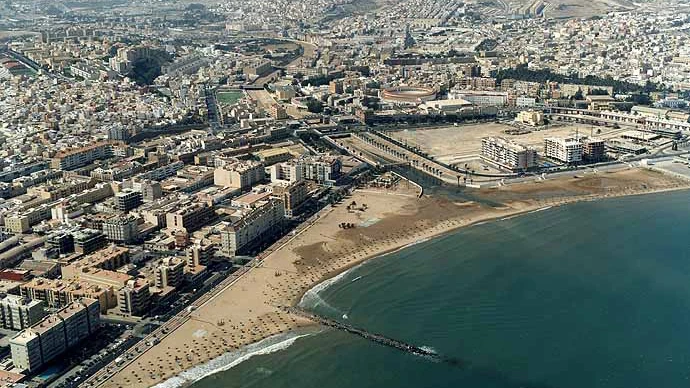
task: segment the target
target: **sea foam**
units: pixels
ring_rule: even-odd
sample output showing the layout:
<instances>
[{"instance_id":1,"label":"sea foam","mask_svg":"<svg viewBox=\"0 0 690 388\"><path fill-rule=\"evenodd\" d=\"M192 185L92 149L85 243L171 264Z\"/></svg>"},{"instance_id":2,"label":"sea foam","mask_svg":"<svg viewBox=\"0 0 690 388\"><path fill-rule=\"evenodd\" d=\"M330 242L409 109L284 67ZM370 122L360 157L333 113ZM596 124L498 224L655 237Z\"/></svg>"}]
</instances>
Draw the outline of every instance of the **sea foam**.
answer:
<instances>
[{"instance_id":1,"label":"sea foam","mask_svg":"<svg viewBox=\"0 0 690 388\"><path fill-rule=\"evenodd\" d=\"M297 305L303 308L313 308L319 305L325 306L330 309L336 312L339 312L339 310L329 305L319 294L328 288L336 284L343 279L350 273L364 264L365 263L361 263L333 277L320 282L304 293L304 294Z\"/></svg>"},{"instance_id":2,"label":"sea foam","mask_svg":"<svg viewBox=\"0 0 690 388\"><path fill-rule=\"evenodd\" d=\"M359 268L365 264L370 260L382 255L380 255L364 261L333 277L320 282L304 293L298 304L300 308L310 309L320 305L325 307L339 314L343 312L328 304L319 294L325 290L346 278L348 274ZM422 238L385 253L388 254L395 253L425 242L431 240L431 238ZM353 280L353 282L361 279L361 275Z\"/></svg>"},{"instance_id":3,"label":"sea foam","mask_svg":"<svg viewBox=\"0 0 690 388\"><path fill-rule=\"evenodd\" d=\"M268 354L280 351L286 349L292 345L297 339L311 335L310 333L303 334L295 333L287 333L269 337L261 341L248 345L237 351L229 352L215 358L204 364L199 365L182 372L178 375L154 386L154 388L180 388L191 384L209 376L220 372L225 371L238 365L254 356Z\"/></svg>"}]
</instances>

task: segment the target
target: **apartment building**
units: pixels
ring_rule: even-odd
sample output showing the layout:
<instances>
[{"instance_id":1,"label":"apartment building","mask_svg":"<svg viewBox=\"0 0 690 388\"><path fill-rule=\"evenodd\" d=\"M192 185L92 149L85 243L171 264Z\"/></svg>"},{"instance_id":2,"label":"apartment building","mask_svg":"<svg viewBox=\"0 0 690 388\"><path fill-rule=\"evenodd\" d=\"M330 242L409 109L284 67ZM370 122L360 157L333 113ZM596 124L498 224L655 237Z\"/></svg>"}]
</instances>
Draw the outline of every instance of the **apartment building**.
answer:
<instances>
[{"instance_id":1,"label":"apartment building","mask_svg":"<svg viewBox=\"0 0 690 388\"><path fill-rule=\"evenodd\" d=\"M544 124L544 114L542 111L530 110L522 111L517 114L516 121L525 124L532 126L538 126Z\"/></svg>"},{"instance_id":2,"label":"apartment building","mask_svg":"<svg viewBox=\"0 0 690 388\"><path fill-rule=\"evenodd\" d=\"M177 171L181 170L184 166L184 162L180 161L176 161L171 163L161 166L149 171L140 174L136 177L140 179L149 180L160 181L171 176L175 175Z\"/></svg>"},{"instance_id":3,"label":"apartment building","mask_svg":"<svg viewBox=\"0 0 690 388\"><path fill-rule=\"evenodd\" d=\"M65 170L71 170L88 165L89 164L96 160L105 159L109 158L113 156L112 147L112 143L107 141L102 141L87 146L63 150L56 153L51 160L51 167L56 169Z\"/></svg>"},{"instance_id":4,"label":"apartment building","mask_svg":"<svg viewBox=\"0 0 690 388\"><path fill-rule=\"evenodd\" d=\"M88 299L81 299L71 303L55 313L48 316L30 327L23 330L9 340L13 364L17 368L29 373L34 372L42 366L63 354L66 350L75 346L84 339L98 330L100 323L100 308L98 300Z\"/></svg>"},{"instance_id":5,"label":"apartment building","mask_svg":"<svg viewBox=\"0 0 690 388\"><path fill-rule=\"evenodd\" d=\"M205 203L195 202L190 202L166 214L166 222L167 228L173 231L183 231L190 233L199 229L216 218L214 207Z\"/></svg>"},{"instance_id":6,"label":"apartment building","mask_svg":"<svg viewBox=\"0 0 690 388\"><path fill-rule=\"evenodd\" d=\"M602 139L592 138L585 138L582 140L583 148L583 160L588 163L597 162L601 161L605 159L605 143Z\"/></svg>"},{"instance_id":7,"label":"apartment building","mask_svg":"<svg viewBox=\"0 0 690 388\"><path fill-rule=\"evenodd\" d=\"M239 212L237 219L221 231L221 238L222 252L227 255L234 256L241 253L255 244L263 237L279 229L282 225L285 213L282 201L272 199L256 205L256 207Z\"/></svg>"},{"instance_id":8,"label":"apartment building","mask_svg":"<svg viewBox=\"0 0 690 388\"><path fill-rule=\"evenodd\" d=\"M566 164L577 163L581 162L583 159L583 144L579 139L573 138L545 138L545 156L559 161Z\"/></svg>"},{"instance_id":9,"label":"apartment building","mask_svg":"<svg viewBox=\"0 0 690 388\"><path fill-rule=\"evenodd\" d=\"M526 170L537 166L537 152L532 148L498 137L487 137L482 139L481 157L485 160L512 171Z\"/></svg>"},{"instance_id":10,"label":"apartment building","mask_svg":"<svg viewBox=\"0 0 690 388\"><path fill-rule=\"evenodd\" d=\"M107 245L107 238L100 230L86 229L82 229L73 233L74 241L74 251L81 254L88 254L96 251Z\"/></svg>"},{"instance_id":11,"label":"apartment building","mask_svg":"<svg viewBox=\"0 0 690 388\"><path fill-rule=\"evenodd\" d=\"M27 193L31 195L35 195L40 198L51 201L67 197L74 194L78 194L94 187L96 182L92 178L75 177L56 182L50 182L49 184L28 188Z\"/></svg>"},{"instance_id":12,"label":"apartment building","mask_svg":"<svg viewBox=\"0 0 690 388\"><path fill-rule=\"evenodd\" d=\"M104 314L108 308L117 306L117 301L114 295L112 288L105 288L99 285L75 281L68 282L61 280L54 280L42 278L35 278L19 286L20 295L26 298L44 301L48 307L55 308L63 307L72 302L81 298L86 298L98 300L101 309Z\"/></svg>"},{"instance_id":13,"label":"apartment building","mask_svg":"<svg viewBox=\"0 0 690 388\"><path fill-rule=\"evenodd\" d=\"M142 192L129 189L124 189L116 194L115 197L116 208L120 211L125 212L134 209L139 206L143 203L143 197Z\"/></svg>"},{"instance_id":14,"label":"apartment building","mask_svg":"<svg viewBox=\"0 0 690 388\"><path fill-rule=\"evenodd\" d=\"M340 157L324 155L326 156L316 156L303 158L299 160L303 179L314 181L318 183L330 185L335 183L340 176L342 167L342 163Z\"/></svg>"},{"instance_id":15,"label":"apartment building","mask_svg":"<svg viewBox=\"0 0 690 388\"><path fill-rule=\"evenodd\" d=\"M118 293L118 304L120 313L127 315L140 316L145 315L150 304L150 291L148 283L139 279L132 279L127 282L125 286Z\"/></svg>"},{"instance_id":16,"label":"apartment building","mask_svg":"<svg viewBox=\"0 0 690 388\"><path fill-rule=\"evenodd\" d=\"M459 99L467 101L478 106L505 106L508 101L508 93L503 92L485 91L481 91L459 90L455 89L448 93L448 99Z\"/></svg>"},{"instance_id":17,"label":"apartment building","mask_svg":"<svg viewBox=\"0 0 690 388\"><path fill-rule=\"evenodd\" d=\"M139 220L137 217L131 216L115 216L108 219L103 222L102 230L109 241L125 244L131 244L139 239Z\"/></svg>"},{"instance_id":18,"label":"apartment building","mask_svg":"<svg viewBox=\"0 0 690 388\"><path fill-rule=\"evenodd\" d=\"M180 258L174 257L166 257L160 261L160 262L155 268L155 287L160 288L171 287L176 288L180 286L184 279L184 269L186 264L185 261Z\"/></svg>"},{"instance_id":19,"label":"apartment building","mask_svg":"<svg viewBox=\"0 0 690 388\"><path fill-rule=\"evenodd\" d=\"M247 161L249 162L240 162L229 164L216 168L214 172L214 185L244 189L251 187L252 185L265 179L265 171L263 163L253 162Z\"/></svg>"},{"instance_id":20,"label":"apartment building","mask_svg":"<svg viewBox=\"0 0 690 388\"><path fill-rule=\"evenodd\" d=\"M302 171L301 164L294 162L284 162L275 164L270 167L271 182L282 181L287 181L293 183L299 181L303 179L302 175Z\"/></svg>"},{"instance_id":21,"label":"apartment building","mask_svg":"<svg viewBox=\"0 0 690 388\"><path fill-rule=\"evenodd\" d=\"M46 316L45 306L45 302L38 300L34 300L17 295L8 295L0 301L0 318L5 329L16 330L22 330L35 324Z\"/></svg>"},{"instance_id":22,"label":"apartment building","mask_svg":"<svg viewBox=\"0 0 690 388\"><path fill-rule=\"evenodd\" d=\"M26 233L30 230L32 226L37 224L45 220L49 220L51 217L51 205L45 203L38 206L5 216L5 228L8 232L19 234Z\"/></svg>"},{"instance_id":23,"label":"apartment building","mask_svg":"<svg viewBox=\"0 0 690 388\"><path fill-rule=\"evenodd\" d=\"M301 180L296 182L282 181L277 181L272 184L272 196L282 201L284 205L286 216L291 217L297 214L300 208L304 203L308 196L308 189L305 181Z\"/></svg>"},{"instance_id":24,"label":"apartment building","mask_svg":"<svg viewBox=\"0 0 690 388\"><path fill-rule=\"evenodd\" d=\"M74 238L71 234L62 232L64 233L55 233L50 235L46 241L45 246L49 248L55 248L59 254L66 254L74 252Z\"/></svg>"}]
</instances>

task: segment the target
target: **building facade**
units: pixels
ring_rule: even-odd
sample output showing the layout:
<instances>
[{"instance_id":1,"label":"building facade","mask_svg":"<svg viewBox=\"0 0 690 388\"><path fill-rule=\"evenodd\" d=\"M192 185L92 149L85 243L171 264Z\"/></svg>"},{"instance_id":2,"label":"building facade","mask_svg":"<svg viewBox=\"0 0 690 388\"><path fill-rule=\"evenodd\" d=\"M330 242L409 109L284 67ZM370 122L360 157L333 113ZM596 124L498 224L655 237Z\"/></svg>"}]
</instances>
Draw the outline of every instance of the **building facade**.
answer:
<instances>
[{"instance_id":1,"label":"building facade","mask_svg":"<svg viewBox=\"0 0 690 388\"><path fill-rule=\"evenodd\" d=\"M481 157L504 168L514 171L531 169L537 166L537 155L536 150L507 140L499 137L488 137L482 139Z\"/></svg>"},{"instance_id":2,"label":"building facade","mask_svg":"<svg viewBox=\"0 0 690 388\"><path fill-rule=\"evenodd\" d=\"M126 244L131 244L139 239L138 220L135 216L116 216L108 219L103 222L103 232L109 241Z\"/></svg>"},{"instance_id":3,"label":"building facade","mask_svg":"<svg viewBox=\"0 0 690 388\"><path fill-rule=\"evenodd\" d=\"M281 227L284 220L284 209L283 202L273 199L267 201L256 207L248 210L243 216L221 231L221 238L222 252L227 255L234 256L241 253L258 242L263 237L270 233L275 231Z\"/></svg>"},{"instance_id":4,"label":"building facade","mask_svg":"<svg viewBox=\"0 0 690 388\"><path fill-rule=\"evenodd\" d=\"M68 305L55 313L50 315L28 328L23 330L10 339L10 348L14 366L26 372L34 372L44 365L61 355L68 349L73 347L90 335L97 331L100 325L100 308L98 300L88 299L81 299Z\"/></svg>"},{"instance_id":5,"label":"building facade","mask_svg":"<svg viewBox=\"0 0 690 388\"><path fill-rule=\"evenodd\" d=\"M573 138L545 138L545 156L559 161L566 164L578 163L583 160L583 144L579 139Z\"/></svg>"},{"instance_id":6,"label":"building facade","mask_svg":"<svg viewBox=\"0 0 690 388\"><path fill-rule=\"evenodd\" d=\"M45 305L43 301L31 299L16 295L8 295L0 301L0 318L2 319L3 327L7 329L18 330L22 330L35 324L46 316Z\"/></svg>"},{"instance_id":7,"label":"building facade","mask_svg":"<svg viewBox=\"0 0 690 388\"><path fill-rule=\"evenodd\" d=\"M232 164L228 164L224 166L216 168L214 172L214 185L244 189L251 187L252 185L265 179L265 171L263 163L251 162L239 162Z\"/></svg>"}]
</instances>

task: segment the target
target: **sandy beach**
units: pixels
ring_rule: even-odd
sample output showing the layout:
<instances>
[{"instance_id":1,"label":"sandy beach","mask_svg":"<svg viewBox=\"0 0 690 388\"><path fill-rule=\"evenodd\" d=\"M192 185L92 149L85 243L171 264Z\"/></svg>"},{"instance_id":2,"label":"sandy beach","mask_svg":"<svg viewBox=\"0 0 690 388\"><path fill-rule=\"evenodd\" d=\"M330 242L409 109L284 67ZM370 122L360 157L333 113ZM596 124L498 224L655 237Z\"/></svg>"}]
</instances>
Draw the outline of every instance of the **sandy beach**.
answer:
<instances>
[{"instance_id":1,"label":"sandy beach","mask_svg":"<svg viewBox=\"0 0 690 388\"><path fill-rule=\"evenodd\" d=\"M230 287L193 312L191 318L130 364L102 387L149 387L173 377L187 369L276 334L288 332L311 323L284 311L282 307L297 303L303 294L316 284L372 257L478 222L573 202L689 188L690 182L681 178L646 169L632 168L619 171L525 183L474 191L472 195L502 205L493 207L470 201L460 202L424 195L419 199L416 186L403 183L391 189L366 188L358 190L340 204L331 208L311 226L295 236L281 248L267 255L261 265L253 269ZM353 228L342 229L341 223L354 224Z\"/></svg>"}]
</instances>

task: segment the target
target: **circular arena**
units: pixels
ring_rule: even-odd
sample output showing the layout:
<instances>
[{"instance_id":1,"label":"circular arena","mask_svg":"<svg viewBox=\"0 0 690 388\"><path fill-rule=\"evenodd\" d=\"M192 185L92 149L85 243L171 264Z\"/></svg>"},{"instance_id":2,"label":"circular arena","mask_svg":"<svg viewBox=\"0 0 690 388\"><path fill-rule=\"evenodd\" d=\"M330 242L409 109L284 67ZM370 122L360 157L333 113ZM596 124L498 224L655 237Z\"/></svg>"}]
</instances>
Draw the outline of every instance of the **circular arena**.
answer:
<instances>
[{"instance_id":1,"label":"circular arena","mask_svg":"<svg viewBox=\"0 0 690 388\"><path fill-rule=\"evenodd\" d=\"M385 89L382 91L381 96L384 102L408 104L420 104L424 102L434 100L436 97L436 92L433 88L401 86L402 87L397 87Z\"/></svg>"}]
</instances>

